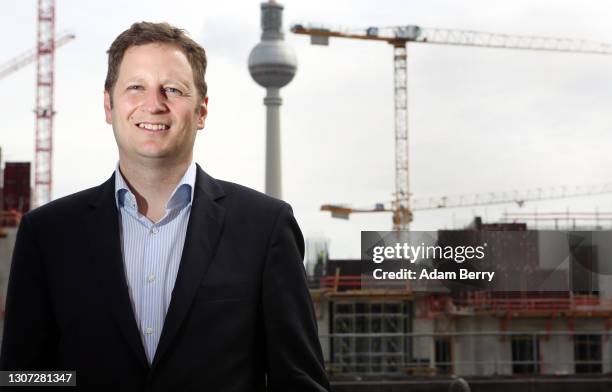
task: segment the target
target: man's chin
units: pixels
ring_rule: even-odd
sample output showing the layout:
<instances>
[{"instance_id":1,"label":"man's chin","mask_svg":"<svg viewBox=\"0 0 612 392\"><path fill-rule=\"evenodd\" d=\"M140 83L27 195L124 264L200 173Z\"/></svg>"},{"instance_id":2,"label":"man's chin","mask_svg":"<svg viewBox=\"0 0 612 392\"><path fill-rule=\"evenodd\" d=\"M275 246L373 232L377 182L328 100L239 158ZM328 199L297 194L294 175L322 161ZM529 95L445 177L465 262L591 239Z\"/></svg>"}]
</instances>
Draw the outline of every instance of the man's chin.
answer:
<instances>
[{"instance_id":1,"label":"man's chin","mask_svg":"<svg viewBox=\"0 0 612 392\"><path fill-rule=\"evenodd\" d=\"M173 155L171 150L165 147L159 146L148 145L143 147L136 150L136 155L137 155L143 158L156 159L161 159L169 157Z\"/></svg>"},{"instance_id":2,"label":"man's chin","mask_svg":"<svg viewBox=\"0 0 612 392\"><path fill-rule=\"evenodd\" d=\"M163 150L157 150L155 151L147 150L145 151L139 151L133 158L137 161L141 161L143 163L149 163L162 162L170 160L175 154L170 153L169 151Z\"/></svg>"}]
</instances>

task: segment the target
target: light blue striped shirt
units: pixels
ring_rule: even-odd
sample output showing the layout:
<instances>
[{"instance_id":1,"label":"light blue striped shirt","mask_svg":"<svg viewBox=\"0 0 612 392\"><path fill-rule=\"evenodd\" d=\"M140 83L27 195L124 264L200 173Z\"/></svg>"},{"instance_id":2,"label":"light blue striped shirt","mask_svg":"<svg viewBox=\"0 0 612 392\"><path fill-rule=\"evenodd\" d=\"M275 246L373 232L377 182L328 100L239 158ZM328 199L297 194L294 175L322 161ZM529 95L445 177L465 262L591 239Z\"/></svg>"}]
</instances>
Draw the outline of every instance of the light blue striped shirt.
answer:
<instances>
[{"instance_id":1,"label":"light blue striped shirt","mask_svg":"<svg viewBox=\"0 0 612 392\"><path fill-rule=\"evenodd\" d=\"M139 213L136 198L130 190L117 165L115 173L115 192L119 218L121 245L125 270L131 303L148 359L151 365L157 347L175 283L183 248L192 204L196 173L196 165L193 161L167 202L165 216L155 224Z\"/></svg>"}]
</instances>

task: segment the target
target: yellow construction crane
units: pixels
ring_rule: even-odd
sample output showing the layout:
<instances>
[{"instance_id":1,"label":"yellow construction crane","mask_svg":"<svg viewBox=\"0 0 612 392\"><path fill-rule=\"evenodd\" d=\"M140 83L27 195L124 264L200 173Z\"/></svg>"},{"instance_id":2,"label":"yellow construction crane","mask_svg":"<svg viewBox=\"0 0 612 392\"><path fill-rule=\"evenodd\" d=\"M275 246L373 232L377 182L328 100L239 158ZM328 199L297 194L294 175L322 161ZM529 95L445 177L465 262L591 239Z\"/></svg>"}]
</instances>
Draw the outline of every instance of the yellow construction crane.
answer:
<instances>
[{"instance_id":1,"label":"yellow construction crane","mask_svg":"<svg viewBox=\"0 0 612 392\"><path fill-rule=\"evenodd\" d=\"M588 185L571 187L561 186L546 188L541 188L519 191L492 192L471 194L443 196L439 197L419 198L411 200L412 211L422 211L449 208L476 207L490 205L515 204L522 207L526 202L563 199L568 198L608 194L612 193L612 183L597 185ZM334 218L348 219L351 213L393 212L393 202L387 202L359 208L355 208L340 204L326 204L321 207L321 211L329 211Z\"/></svg>"},{"instance_id":2,"label":"yellow construction crane","mask_svg":"<svg viewBox=\"0 0 612 392\"><path fill-rule=\"evenodd\" d=\"M372 209L361 211L342 206L350 212L380 212L391 211L393 215L393 230L407 230L412 219L412 211L416 209L411 204L411 194L409 184L408 115L407 106L407 43L418 43L512 49L578 53L601 54L612 55L612 45L576 39L499 34L474 31L432 28L426 28L415 25L388 27L374 27L351 29L337 29L314 25L298 24L291 25L291 31L296 34L310 35L312 44L328 45L330 37L354 39L385 42L393 46L395 119L395 193L390 208ZM323 206L327 210L333 211L327 207ZM342 211L336 208L336 212Z\"/></svg>"}]
</instances>

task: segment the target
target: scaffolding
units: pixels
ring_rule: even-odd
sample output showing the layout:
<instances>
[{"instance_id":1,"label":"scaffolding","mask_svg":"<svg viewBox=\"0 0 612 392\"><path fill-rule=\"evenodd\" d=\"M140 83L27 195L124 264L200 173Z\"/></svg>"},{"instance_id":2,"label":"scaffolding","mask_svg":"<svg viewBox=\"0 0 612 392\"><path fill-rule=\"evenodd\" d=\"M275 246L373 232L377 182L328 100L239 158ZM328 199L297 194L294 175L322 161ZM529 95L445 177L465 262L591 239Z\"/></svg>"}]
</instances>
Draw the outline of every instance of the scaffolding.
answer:
<instances>
[{"instance_id":1,"label":"scaffolding","mask_svg":"<svg viewBox=\"0 0 612 392\"><path fill-rule=\"evenodd\" d=\"M611 331L588 330L576 331L548 331L542 330L522 331L503 331L421 332L344 332L319 335L324 347L329 341L337 352L325 365L332 376L379 376L384 375L397 377L415 375L447 375L452 374L464 376L525 376L600 374L612 372L612 358L609 353L612 346L609 342ZM391 342L391 350L384 351L383 342ZM423 349L416 355L411 352L416 345ZM494 346L481 343L487 339L498 343ZM568 352L568 356L559 355L560 352Z\"/></svg>"},{"instance_id":2,"label":"scaffolding","mask_svg":"<svg viewBox=\"0 0 612 392\"><path fill-rule=\"evenodd\" d=\"M331 355L333 366L329 369L332 373L353 374L393 374L402 371L402 364L407 362L410 355L410 339L407 339L405 333L409 332L410 324L410 303L406 301L385 301L369 300L357 302L356 301L334 301L332 307L332 323L333 339L331 339Z\"/></svg>"}]
</instances>

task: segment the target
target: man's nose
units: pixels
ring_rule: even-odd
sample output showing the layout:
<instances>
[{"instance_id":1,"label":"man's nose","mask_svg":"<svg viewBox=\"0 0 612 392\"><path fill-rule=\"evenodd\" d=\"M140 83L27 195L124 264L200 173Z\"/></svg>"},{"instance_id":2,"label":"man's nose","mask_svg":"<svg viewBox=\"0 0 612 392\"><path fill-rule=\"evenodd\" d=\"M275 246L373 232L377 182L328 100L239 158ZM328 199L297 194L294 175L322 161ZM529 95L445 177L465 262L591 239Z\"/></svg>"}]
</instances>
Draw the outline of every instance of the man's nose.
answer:
<instances>
[{"instance_id":1,"label":"man's nose","mask_svg":"<svg viewBox=\"0 0 612 392\"><path fill-rule=\"evenodd\" d=\"M143 106L144 110L150 113L154 113L163 112L167 110L166 101L166 97L164 93L161 89L150 89L146 92L145 99Z\"/></svg>"}]
</instances>

